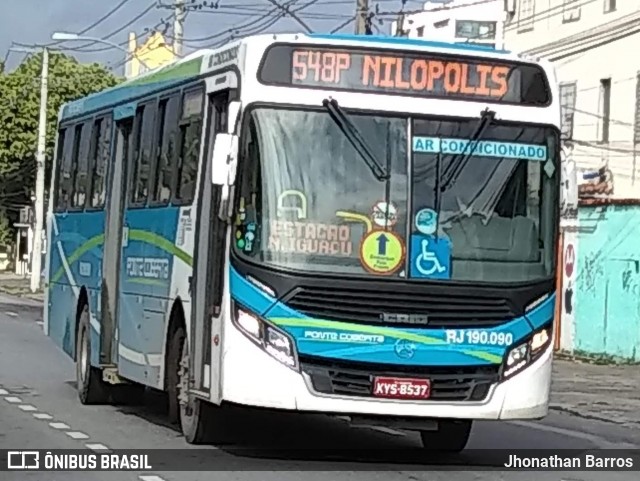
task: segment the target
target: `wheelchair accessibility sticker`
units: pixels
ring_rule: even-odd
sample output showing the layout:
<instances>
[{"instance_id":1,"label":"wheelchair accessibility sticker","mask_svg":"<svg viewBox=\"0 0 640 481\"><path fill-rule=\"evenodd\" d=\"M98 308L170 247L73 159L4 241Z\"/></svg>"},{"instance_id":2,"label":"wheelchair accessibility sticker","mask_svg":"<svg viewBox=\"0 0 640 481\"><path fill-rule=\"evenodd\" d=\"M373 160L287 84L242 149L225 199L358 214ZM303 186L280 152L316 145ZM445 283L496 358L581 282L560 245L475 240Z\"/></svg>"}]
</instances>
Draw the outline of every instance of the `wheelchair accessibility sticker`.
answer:
<instances>
[{"instance_id":1,"label":"wheelchair accessibility sticker","mask_svg":"<svg viewBox=\"0 0 640 481\"><path fill-rule=\"evenodd\" d=\"M449 239L441 237L437 239L432 236L413 234L411 238L410 255L410 278L450 279L451 259L451 245Z\"/></svg>"}]
</instances>

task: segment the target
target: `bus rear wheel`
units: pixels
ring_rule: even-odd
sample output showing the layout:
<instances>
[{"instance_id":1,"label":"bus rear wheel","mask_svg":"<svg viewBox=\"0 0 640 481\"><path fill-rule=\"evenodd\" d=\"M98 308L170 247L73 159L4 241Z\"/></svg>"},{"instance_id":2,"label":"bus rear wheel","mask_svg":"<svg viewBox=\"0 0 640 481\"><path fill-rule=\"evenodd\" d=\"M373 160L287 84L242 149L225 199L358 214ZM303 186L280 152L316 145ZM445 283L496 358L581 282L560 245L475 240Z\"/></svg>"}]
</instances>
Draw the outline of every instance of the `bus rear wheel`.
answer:
<instances>
[{"instance_id":1,"label":"bus rear wheel","mask_svg":"<svg viewBox=\"0 0 640 481\"><path fill-rule=\"evenodd\" d=\"M90 319L88 307L85 305L81 314L78 327L76 341L76 381L79 398L82 404L86 405L91 404L104 404L108 402L110 394L109 385L103 381L101 370L91 365Z\"/></svg>"},{"instance_id":2,"label":"bus rear wheel","mask_svg":"<svg viewBox=\"0 0 640 481\"><path fill-rule=\"evenodd\" d=\"M172 372L168 379L170 384L168 389L171 403L177 408L177 419L186 440L189 444L199 444L223 442L225 438L226 427L220 407L205 402L189 393L189 346L184 329L180 327L174 333L170 342L168 364Z\"/></svg>"},{"instance_id":3,"label":"bus rear wheel","mask_svg":"<svg viewBox=\"0 0 640 481\"><path fill-rule=\"evenodd\" d=\"M420 434L423 446L426 449L440 451L444 451L452 453L458 453L464 450L468 442L470 436L472 425L472 420L442 420L438 422L438 429L435 431L421 431Z\"/></svg>"}]
</instances>

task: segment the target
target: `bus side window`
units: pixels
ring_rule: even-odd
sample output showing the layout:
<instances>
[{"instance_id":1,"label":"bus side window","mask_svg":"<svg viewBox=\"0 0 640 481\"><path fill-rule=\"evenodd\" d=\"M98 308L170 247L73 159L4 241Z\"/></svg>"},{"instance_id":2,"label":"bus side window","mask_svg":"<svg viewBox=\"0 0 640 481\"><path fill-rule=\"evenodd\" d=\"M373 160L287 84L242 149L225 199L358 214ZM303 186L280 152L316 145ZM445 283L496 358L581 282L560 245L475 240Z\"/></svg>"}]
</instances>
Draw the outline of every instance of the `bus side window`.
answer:
<instances>
[{"instance_id":1,"label":"bus side window","mask_svg":"<svg viewBox=\"0 0 640 481\"><path fill-rule=\"evenodd\" d=\"M134 152L132 158L133 173L132 177L130 203L136 205L143 205L147 202L149 191L149 185L151 158L153 149L153 141L155 118L155 110L153 104L149 103L138 108L136 115L134 130Z\"/></svg>"},{"instance_id":2,"label":"bus side window","mask_svg":"<svg viewBox=\"0 0 640 481\"><path fill-rule=\"evenodd\" d=\"M82 125L76 127L76 136L74 139L74 148L72 164L75 167L73 173L74 173L73 192L71 202L71 207L80 210L84 209L86 203L88 187L89 154L90 140L90 133L91 125L88 121Z\"/></svg>"},{"instance_id":3,"label":"bus side window","mask_svg":"<svg viewBox=\"0 0 640 481\"><path fill-rule=\"evenodd\" d=\"M59 172L58 185L58 189L57 211L66 211L69 206L69 202L73 187L73 183L72 174L75 168L73 165L73 156L75 149L75 137L79 137L78 131L80 126L76 126L72 131L67 130L65 136ZM73 138L69 133L74 132Z\"/></svg>"},{"instance_id":4,"label":"bus side window","mask_svg":"<svg viewBox=\"0 0 640 481\"><path fill-rule=\"evenodd\" d=\"M92 135L91 162L91 171L90 208L99 209L104 207L106 191L107 174L111 151L111 117L98 118L94 123Z\"/></svg>"},{"instance_id":5,"label":"bus side window","mask_svg":"<svg viewBox=\"0 0 640 481\"><path fill-rule=\"evenodd\" d=\"M196 188L196 179L198 171L203 123L202 118L204 94L202 89L184 93L182 107L182 112L180 124L180 148L178 158L178 164L176 190L176 198L180 204L184 205L189 204L193 201Z\"/></svg>"},{"instance_id":6,"label":"bus side window","mask_svg":"<svg viewBox=\"0 0 640 481\"><path fill-rule=\"evenodd\" d=\"M61 201L62 197L60 194L61 177L62 175L64 159L65 141L67 129L64 128L59 130L58 135L56 158L56 165L54 192L54 211L59 211L64 210L64 206Z\"/></svg>"},{"instance_id":7,"label":"bus side window","mask_svg":"<svg viewBox=\"0 0 640 481\"><path fill-rule=\"evenodd\" d=\"M179 98L177 95L160 101L157 119L157 135L155 143L159 146L156 152L155 172L152 185L153 189L152 199L154 204L165 205L169 203L172 193L172 180L174 176L174 169L179 116Z\"/></svg>"}]
</instances>

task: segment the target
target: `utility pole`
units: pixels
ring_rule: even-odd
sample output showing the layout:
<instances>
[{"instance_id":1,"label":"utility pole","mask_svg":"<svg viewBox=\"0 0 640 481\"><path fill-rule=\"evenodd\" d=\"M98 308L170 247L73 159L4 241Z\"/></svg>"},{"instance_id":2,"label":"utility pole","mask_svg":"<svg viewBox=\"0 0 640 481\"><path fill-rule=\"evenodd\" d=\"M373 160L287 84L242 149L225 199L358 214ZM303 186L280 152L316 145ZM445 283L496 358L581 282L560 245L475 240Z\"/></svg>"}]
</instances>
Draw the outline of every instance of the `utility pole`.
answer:
<instances>
[{"instance_id":1,"label":"utility pole","mask_svg":"<svg viewBox=\"0 0 640 481\"><path fill-rule=\"evenodd\" d=\"M45 169L45 154L46 142L47 120L49 53L45 46L42 55L41 90L40 101L40 108L38 134L37 149L36 157L37 167L35 191L35 227L32 253L31 274L31 291L36 292L40 287L42 265L42 243L44 219Z\"/></svg>"},{"instance_id":2,"label":"utility pole","mask_svg":"<svg viewBox=\"0 0 640 481\"><path fill-rule=\"evenodd\" d=\"M355 33L361 35L366 34L366 25L369 8L369 0L357 0L356 13L356 24Z\"/></svg>"},{"instance_id":3,"label":"utility pole","mask_svg":"<svg viewBox=\"0 0 640 481\"><path fill-rule=\"evenodd\" d=\"M186 18L185 0L175 0L175 9L174 32L174 52L177 57L182 57L183 53L183 44L184 26L185 16Z\"/></svg>"}]
</instances>

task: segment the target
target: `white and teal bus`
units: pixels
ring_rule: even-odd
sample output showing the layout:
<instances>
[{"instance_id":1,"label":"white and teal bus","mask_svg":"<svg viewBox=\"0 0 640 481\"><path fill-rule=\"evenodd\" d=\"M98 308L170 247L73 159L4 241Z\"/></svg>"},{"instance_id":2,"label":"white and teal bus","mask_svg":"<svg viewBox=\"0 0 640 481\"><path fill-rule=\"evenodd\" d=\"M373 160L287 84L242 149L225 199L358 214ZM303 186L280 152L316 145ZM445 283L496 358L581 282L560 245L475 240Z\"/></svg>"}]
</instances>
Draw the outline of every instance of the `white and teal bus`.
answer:
<instances>
[{"instance_id":1,"label":"white and teal bus","mask_svg":"<svg viewBox=\"0 0 640 481\"><path fill-rule=\"evenodd\" d=\"M283 34L248 37L215 50L206 50L116 87L65 105L60 112L57 152L48 213L46 332L76 362L79 397L83 404L116 401L146 386L168 392L169 412L190 443L215 441L226 437L225 404L345 416L372 424L419 431L425 446L457 451L465 447L474 420L537 419L547 414L550 387L560 187L560 109L554 73L545 63L482 47L373 36Z\"/></svg>"}]
</instances>

